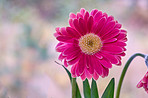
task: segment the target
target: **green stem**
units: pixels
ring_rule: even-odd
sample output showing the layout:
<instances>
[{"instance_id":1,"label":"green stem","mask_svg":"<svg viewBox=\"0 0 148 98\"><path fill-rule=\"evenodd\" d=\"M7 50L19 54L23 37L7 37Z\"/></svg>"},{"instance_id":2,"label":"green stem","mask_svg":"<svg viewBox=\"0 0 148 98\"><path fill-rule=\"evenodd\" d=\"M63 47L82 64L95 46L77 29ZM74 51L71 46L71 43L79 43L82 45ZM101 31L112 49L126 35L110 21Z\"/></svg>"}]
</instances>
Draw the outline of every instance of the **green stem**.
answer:
<instances>
[{"instance_id":1,"label":"green stem","mask_svg":"<svg viewBox=\"0 0 148 98\"><path fill-rule=\"evenodd\" d=\"M72 98L76 98L76 78L72 78Z\"/></svg>"},{"instance_id":2,"label":"green stem","mask_svg":"<svg viewBox=\"0 0 148 98\"><path fill-rule=\"evenodd\" d=\"M145 56L146 55L139 53L135 53L137 54L132 55L128 60L125 65L121 75L120 78L117 89L116 94L116 98L119 98L121 87L123 82L124 76L125 78L125 73L126 73L129 66L131 62L136 56L140 56L144 58Z\"/></svg>"}]
</instances>

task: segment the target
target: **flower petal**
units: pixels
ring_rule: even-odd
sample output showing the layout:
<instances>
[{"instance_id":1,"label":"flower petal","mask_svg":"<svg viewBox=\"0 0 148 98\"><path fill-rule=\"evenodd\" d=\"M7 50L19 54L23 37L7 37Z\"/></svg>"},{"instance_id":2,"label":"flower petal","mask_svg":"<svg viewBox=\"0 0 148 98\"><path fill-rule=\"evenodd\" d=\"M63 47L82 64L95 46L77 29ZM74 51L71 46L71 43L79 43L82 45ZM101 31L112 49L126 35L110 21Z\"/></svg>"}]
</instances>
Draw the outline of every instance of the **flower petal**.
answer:
<instances>
[{"instance_id":1,"label":"flower petal","mask_svg":"<svg viewBox=\"0 0 148 98\"><path fill-rule=\"evenodd\" d=\"M103 71L101 72L103 72L102 75L103 78L107 76L108 76L109 72L109 69L102 66Z\"/></svg>"},{"instance_id":2,"label":"flower petal","mask_svg":"<svg viewBox=\"0 0 148 98\"><path fill-rule=\"evenodd\" d=\"M108 52L109 53L118 54L123 52L123 49L121 47L112 45L106 45L102 47L102 50Z\"/></svg>"},{"instance_id":3,"label":"flower petal","mask_svg":"<svg viewBox=\"0 0 148 98\"><path fill-rule=\"evenodd\" d=\"M94 21L97 22L102 18L102 13L103 12L99 11L94 15Z\"/></svg>"},{"instance_id":4,"label":"flower petal","mask_svg":"<svg viewBox=\"0 0 148 98\"><path fill-rule=\"evenodd\" d=\"M102 42L104 43L111 43L117 41L117 38L113 38L111 39L109 39Z\"/></svg>"},{"instance_id":5,"label":"flower petal","mask_svg":"<svg viewBox=\"0 0 148 98\"><path fill-rule=\"evenodd\" d=\"M86 66L86 58L84 54L82 54L82 56L79 61L78 64L79 67L78 67L80 75L82 75L84 72L84 70Z\"/></svg>"},{"instance_id":6,"label":"flower petal","mask_svg":"<svg viewBox=\"0 0 148 98\"><path fill-rule=\"evenodd\" d=\"M83 18L83 17L79 11L77 14L77 19L82 18Z\"/></svg>"},{"instance_id":7,"label":"flower petal","mask_svg":"<svg viewBox=\"0 0 148 98\"><path fill-rule=\"evenodd\" d=\"M93 77L94 80L98 80L99 76L96 72L94 72Z\"/></svg>"},{"instance_id":8,"label":"flower petal","mask_svg":"<svg viewBox=\"0 0 148 98\"><path fill-rule=\"evenodd\" d=\"M80 13L84 16L86 10L83 8L81 8L80 11Z\"/></svg>"},{"instance_id":9,"label":"flower petal","mask_svg":"<svg viewBox=\"0 0 148 98\"><path fill-rule=\"evenodd\" d=\"M68 47L67 49L64 49L66 50L62 53L67 56L71 54L74 54L75 52L75 51L79 50L79 47L74 46L70 46L72 47Z\"/></svg>"},{"instance_id":10,"label":"flower petal","mask_svg":"<svg viewBox=\"0 0 148 98\"><path fill-rule=\"evenodd\" d=\"M84 35L82 30L81 29L79 25L79 23L77 19L74 19L73 22L74 26L77 31L78 32L83 35Z\"/></svg>"},{"instance_id":11,"label":"flower petal","mask_svg":"<svg viewBox=\"0 0 148 98\"><path fill-rule=\"evenodd\" d=\"M100 21L95 24L92 28L92 32L96 34L98 34L99 31L100 33L100 31L105 24L106 20L106 18L101 18Z\"/></svg>"},{"instance_id":12,"label":"flower petal","mask_svg":"<svg viewBox=\"0 0 148 98\"><path fill-rule=\"evenodd\" d=\"M90 15L94 16L98 11L97 9L93 9L90 14Z\"/></svg>"},{"instance_id":13,"label":"flower petal","mask_svg":"<svg viewBox=\"0 0 148 98\"><path fill-rule=\"evenodd\" d=\"M79 18L79 24L80 28L84 28L82 30L84 36L87 32L86 22L81 18Z\"/></svg>"},{"instance_id":14,"label":"flower petal","mask_svg":"<svg viewBox=\"0 0 148 98\"><path fill-rule=\"evenodd\" d=\"M80 36L80 33L79 33L74 29L71 27L67 27L66 30L71 36L78 38L80 38L81 34Z\"/></svg>"},{"instance_id":15,"label":"flower petal","mask_svg":"<svg viewBox=\"0 0 148 98\"><path fill-rule=\"evenodd\" d=\"M101 38L107 34L114 29L115 23L115 21L110 21L112 22L108 22L98 34L99 34Z\"/></svg>"},{"instance_id":16,"label":"flower petal","mask_svg":"<svg viewBox=\"0 0 148 98\"><path fill-rule=\"evenodd\" d=\"M87 26L89 34L90 33L93 23L93 17L91 15L88 19Z\"/></svg>"},{"instance_id":17,"label":"flower petal","mask_svg":"<svg viewBox=\"0 0 148 98\"><path fill-rule=\"evenodd\" d=\"M118 29L114 29L113 31L107 34L102 37L102 40L107 40L112 38L118 35L120 32Z\"/></svg>"},{"instance_id":18,"label":"flower petal","mask_svg":"<svg viewBox=\"0 0 148 98\"><path fill-rule=\"evenodd\" d=\"M100 54L104 56L103 57L107 58L112 64L118 64L119 62L117 58L113 55L105 52L103 52Z\"/></svg>"},{"instance_id":19,"label":"flower petal","mask_svg":"<svg viewBox=\"0 0 148 98\"><path fill-rule=\"evenodd\" d=\"M87 10L84 16L84 19L86 22L89 16L89 12Z\"/></svg>"},{"instance_id":20,"label":"flower petal","mask_svg":"<svg viewBox=\"0 0 148 98\"><path fill-rule=\"evenodd\" d=\"M111 68L112 66L112 65L108 59L104 58L103 59L99 59L100 63L105 67L107 68Z\"/></svg>"},{"instance_id":21,"label":"flower petal","mask_svg":"<svg viewBox=\"0 0 148 98\"><path fill-rule=\"evenodd\" d=\"M70 13L69 15L70 19L74 19L78 17L73 13Z\"/></svg>"}]
</instances>

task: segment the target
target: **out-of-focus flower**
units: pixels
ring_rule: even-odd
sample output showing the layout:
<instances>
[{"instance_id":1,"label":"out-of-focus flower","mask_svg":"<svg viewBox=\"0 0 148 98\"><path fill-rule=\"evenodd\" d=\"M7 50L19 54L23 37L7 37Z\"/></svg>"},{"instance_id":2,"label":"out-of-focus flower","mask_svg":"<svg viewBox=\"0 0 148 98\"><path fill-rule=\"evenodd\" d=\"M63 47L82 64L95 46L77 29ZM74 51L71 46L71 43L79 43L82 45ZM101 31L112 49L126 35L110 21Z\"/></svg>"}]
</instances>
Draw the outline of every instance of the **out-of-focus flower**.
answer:
<instances>
[{"instance_id":1,"label":"out-of-focus flower","mask_svg":"<svg viewBox=\"0 0 148 98\"><path fill-rule=\"evenodd\" d=\"M64 66L67 67L68 65L72 65L71 72L73 77L76 77L81 76L81 79L84 80L87 78L90 79L93 77L96 81L99 77L99 76L103 77L108 76L109 70L112 66L112 64L121 65L121 56L125 56L125 52L124 54L127 39L126 36L126 31L121 29L121 24L119 24L116 20L115 21L113 16L108 16L107 14L97 10L97 9L92 10L91 13L82 8L76 15L72 13L70 13L69 25L71 26L67 27L56 28L56 32L54 35L58 41L60 41L56 47L56 51L61 53L59 57L59 60L64 60Z\"/></svg>"},{"instance_id":2,"label":"out-of-focus flower","mask_svg":"<svg viewBox=\"0 0 148 98\"><path fill-rule=\"evenodd\" d=\"M139 88L143 87L148 94L148 71L143 78L137 85L138 89Z\"/></svg>"}]
</instances>

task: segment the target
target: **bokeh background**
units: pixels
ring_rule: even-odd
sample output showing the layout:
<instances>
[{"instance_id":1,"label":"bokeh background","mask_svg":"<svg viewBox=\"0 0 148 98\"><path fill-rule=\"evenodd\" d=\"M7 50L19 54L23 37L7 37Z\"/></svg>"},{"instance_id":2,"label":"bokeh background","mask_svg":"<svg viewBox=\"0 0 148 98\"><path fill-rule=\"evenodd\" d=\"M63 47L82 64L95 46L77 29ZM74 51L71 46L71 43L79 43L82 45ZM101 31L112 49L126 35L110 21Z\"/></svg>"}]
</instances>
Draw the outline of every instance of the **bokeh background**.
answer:
<instances>
[{"instance_id":1,"label":"bokeh background","mask_svg":"<svg viewBox=\"0 0 148 98\"><path fill-rule=\"evenodd\" d=\"M58 42L53 35L56 27L68 26L68 17L70 12L79 12L80 8L84 8L89 11L95 8L114 16L119 23L123 24L123 28L127 30L128 34L127 51L126 50L127 55L122 59L122 66L113 66L108 77L104 78L99 78L97 82L98 84L99 93L101 96L103 92L109 81L113 77L115 77L116 87L122 70L125 63L130 56L136 52L139 52L148 54L148 0L70 0L8 0L0 0L0 98L71 98L71 86L69 81L68 76L63 68L59 65L53 61L57 61L63 63L57 60L59 53L55 52L55 47ZM137 84L147 71L147 67L145 66L144 59L138 56L131 64L128 71L124 81L123 86L121 93L121 98L148 98L147 94L141 87L140 89L136 88ZM82 92L82 82L80 78L77 78L78 81L81 92Z\"/></svg>"}]
</instances>

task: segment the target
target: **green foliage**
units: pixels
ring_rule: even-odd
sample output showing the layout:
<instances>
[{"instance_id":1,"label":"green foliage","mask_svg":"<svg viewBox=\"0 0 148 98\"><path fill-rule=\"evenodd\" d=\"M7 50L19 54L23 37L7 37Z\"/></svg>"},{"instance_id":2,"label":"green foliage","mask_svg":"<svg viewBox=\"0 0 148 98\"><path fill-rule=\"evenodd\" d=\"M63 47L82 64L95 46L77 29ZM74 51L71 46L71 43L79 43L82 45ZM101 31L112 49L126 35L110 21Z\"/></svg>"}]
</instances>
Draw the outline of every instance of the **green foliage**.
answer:
<instances>
[{"instance_id":1,"label":"green foliage","mask_svg":"<svg viewBox=\"0 0 148 98\"><path fill-rule=\"evenodd\" d=\"M110 82L106 88L101 98L114 98L114 87L115 81L113 77Z\"/></svg>"},{"instance_id":2,"label":"green foliage","mask_svg":"<svg viewBox=\"0 0 148 98\"><path fill-rule=\"evenodd\" d=\"M85 81L83 81L83 88L84 98L91 98L91 93L90 86L88 80L89 79L85 79Z\"/></svg>"},{"instance_id":3,"label":"green foliage","mask_svg":"<svg viewBox=\"0 0 148 98\"><path fill-rule=\"evenodd\" d=\"M55 61L56 63L63 66L63 67L66 71L69 77L70 81L72 85L72 98L81 98L80 90L79 89L78 85L76 81L76 78L72 78L71 74L67 68L63 65L58 63L58 62Z\"/></svg>"},{"instance_id":4,"label":"green foliage","mask_svg":"<svg viewBox=\"0 0 148 98\"><path fill-rule=\"evenodd\" d=\"M92 78L91 91L91 98L99 98L98 93L97 85L95 80L93 79Z\"/></svg>"}]
</instances>

